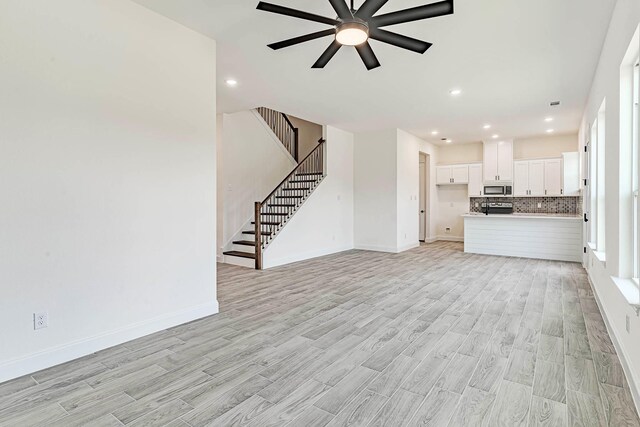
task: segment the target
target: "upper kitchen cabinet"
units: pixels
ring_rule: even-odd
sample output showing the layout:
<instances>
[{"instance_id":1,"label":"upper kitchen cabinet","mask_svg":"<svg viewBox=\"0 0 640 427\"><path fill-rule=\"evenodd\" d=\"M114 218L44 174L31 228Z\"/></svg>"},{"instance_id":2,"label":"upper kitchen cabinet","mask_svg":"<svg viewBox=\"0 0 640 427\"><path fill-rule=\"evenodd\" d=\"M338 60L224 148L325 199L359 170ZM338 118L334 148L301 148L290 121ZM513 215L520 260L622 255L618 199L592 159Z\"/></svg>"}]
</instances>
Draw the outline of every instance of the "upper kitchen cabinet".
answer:
<instances>
[{"instance_id":1,"label":"upper kitchen cabinet","mask_svg":"<svg viewBox=\"0 0 640 427\"><path fill-rule=\"evenodd\" d=\"M580 152L568 152L562 154L563 174L563 195L568 196L580 196Z\"/></svg>"},{"instance_id":2,"label":"upper kitchen cabinet","mask_svg":"<svg viewBox=\"0 0 640 427\"><path fill-rule=\"evenodd\" d=\"M551 159L549 160L545 160L544 165L544 181L545 189L544 196L559 196L563 195L563 182L562 159Z\"/></svg>"},{"instance_id":3,"label":"upper kitchen cabinet","mask_svg":"<svg viewBox=\"0 0 640 427\"><path fill-rule=\"evenodd\" d=\"M469 165L449 165L447 166L438 166L436 170L436 181L437 185L464 184L469 184Z\"/></svg>"},{"instance_id":4,"label":"upper kitchen cabinet","mask_svg":"<svg viewBox=\"0 0 640 427\"><path fill-rule=\"evenodd\" d=\"M496 141L484 142L484 160L483 164L484 170L484 182L508 182L513 181L513 140L504 140L502 141Z\"/></svg>"},{"instance_id":5,"label":"upper kitchen cabinet","mask_svg":"<svg viewBox=\"0 0 640 427\"><path fill-rule=\"evenodd\" d=\"M469 176L468 193L469 197L476 197L483 196L484 189L483 182L483 168L482 164L470 164L469 167Z\"/></svg>"}]
</instances>

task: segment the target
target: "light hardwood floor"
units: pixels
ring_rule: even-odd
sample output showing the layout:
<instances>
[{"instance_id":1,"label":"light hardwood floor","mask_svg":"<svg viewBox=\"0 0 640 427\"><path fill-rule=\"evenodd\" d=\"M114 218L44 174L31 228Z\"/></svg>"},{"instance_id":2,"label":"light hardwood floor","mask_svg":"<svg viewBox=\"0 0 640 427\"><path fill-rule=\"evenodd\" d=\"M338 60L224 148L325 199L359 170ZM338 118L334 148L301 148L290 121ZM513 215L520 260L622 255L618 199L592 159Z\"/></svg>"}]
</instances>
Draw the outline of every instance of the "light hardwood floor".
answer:
<instances>
[{"instance_id":1,"label":"light hardwood floor","mask_svg":"<svg viewBox=\"0 0 640 427\"><path fill-rule=\"evenodd\" d=\"M220 426L568 426L640 426L620 364L591 291L584 270L576 264L464 254L458 243L435 243L397 255L352 251L262 272L223 265L218 266L221 314L146 337L84 358L0 385L0 426L117 426L121 425Z\"/></svg>"}]
</instances>

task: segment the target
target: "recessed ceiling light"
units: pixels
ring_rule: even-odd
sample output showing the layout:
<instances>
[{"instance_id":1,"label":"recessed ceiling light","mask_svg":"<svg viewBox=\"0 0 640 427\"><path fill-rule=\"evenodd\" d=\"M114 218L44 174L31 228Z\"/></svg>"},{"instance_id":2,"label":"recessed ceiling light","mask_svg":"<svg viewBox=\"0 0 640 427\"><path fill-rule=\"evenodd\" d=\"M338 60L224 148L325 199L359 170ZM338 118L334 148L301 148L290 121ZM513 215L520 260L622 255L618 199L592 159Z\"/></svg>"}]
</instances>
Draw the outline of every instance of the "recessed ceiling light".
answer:
<instances>
[{"instance_id":1,"label":"recessed ceiling light","mask_svg":"<svg viewBox=\"0 0 640 427\"><path fill-rule=\"evenodd\" d=\"M493 139L498 139L499 137L499 135L495 134L493 135L492 136Z\"/></svg>"},{"instance_id":2,"label":"recessed ceiling light","mask_svg":"<svg viewBox=\"0 0 640 427\"><path fill-rule=\"evenodd\" d=\"M438 135L440 133L437 131L433 131L430 133L434 136Z\"/></svg>"},{"instance_id":3,"label":"recessed ceiling light","mask_svg":"<svg viewBox=\"0 0 640 427\"><path fill-rule=\"evenodd\" d=\"M555 119L552 117L547 117L543 120L546 122L551 122Z\"/></svg>"},{"instance_id":4,"label":"recessed ceiling light","mask_svg":"<svg viewBox=\"0 0 640 427\"><path fill-rule=\"evenodd\" d=\"M228 85L226 86L234 87L238 85L238 84L237 80L233 79L228 79L224 82Z\"/></svg>"},{"instance_id":5,"label":"recessed ceiling light","mask_svg":"<svg viewBox=\"0 0 640 427\"><path fill-rule=\"evenodd\" d=\"M487 130L490 129L491 129L491 125L489 124L485 124L483 127L483 129Z\"/></svg>"},{"instance_id":6,"label":"recessed ceiling light","mask_svg":"<svg viewBox=\"0 0 640 427\"><path fill-rule=\"evenodd\" d=\"M453 89L450 91L450 95L455 96L457 96L461 94L462 92L462 90L460 89Z\"/></svg>"},{"instance_id":7,"label":"recessed ceiling light","mask_svg":"<svg viewBox=\"0 0 640 427\"><path fill-rule=\"evenodd\" d=\"M552 129L547 129L546 133L547 132L548 133L552 133L556 130Z\"/></svg>"}]
</instances>

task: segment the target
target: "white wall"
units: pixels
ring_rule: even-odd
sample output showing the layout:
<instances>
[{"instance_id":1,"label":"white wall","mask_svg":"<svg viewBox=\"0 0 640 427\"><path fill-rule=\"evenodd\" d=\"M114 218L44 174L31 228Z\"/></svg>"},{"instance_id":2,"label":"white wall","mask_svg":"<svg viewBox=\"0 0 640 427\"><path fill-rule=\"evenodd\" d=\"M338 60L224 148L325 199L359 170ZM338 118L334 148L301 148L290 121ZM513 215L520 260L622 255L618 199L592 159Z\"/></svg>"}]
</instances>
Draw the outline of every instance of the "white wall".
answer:
<instances>
[{"instance_id":1,"label":"white wall","mask_svg":"<svg viewBox=\"0 0 640 427\"><path fill-rule=\"evenodd\" d=\"M481 163L483 160L483 142L474 142L476 143L460 144L454 144L438 146L439 163L446 165L460 163Z\"/></svg>"},{"instance_id":2,"label":"white wall","mask_svg":"<svg viewBox=\"0 0 640 427\"><path fill-rule=\"evenodd\" d=\"M1 2L0 46L2 94L0 98L0 192L2 196L0 254L0 381L69 360L161 329L217 312L215 259L216 177L215 42L127 0L34 0ZM33 312L49 312L49 328L33 331Z\"/></svg>"},{"instance_id":3,"label":"white wall","mask_svg":"<svg viewBox=\"0 0 640 427\"><path fill-rule=\"evenodd\" d=\"M400 252L419 245L419 153L423 152L430 155L430 186L429 190L431 223L427 233L427 241L435 240L435 230L437 198L435 186L435 165L437 161L436 147L407 132L398 129L356 134L355 142L355 248L391 252Z\"/></svg>"},{"instance_id":4,"label":"white wall","mask_svg":"<svg viewBox=\"0 0 640 427\"><path fill-rule=\"evenodd\" d=\"M317 146L318 142L323 136L323 126L318 124L307 121L291 115L286 115L292 123L298 130L298 136L299 140L298 149L298 159L301 161Z\"/></svg>"},{"instance_id":5,"label":"white wall","mask_svg":"<svg viewBox=\"0 0 640 427\"><path fill-rule=\"evenodd\" d=\"M628 156L621 157L620 134L620 67L628 47L640 21L640 3L636 0L618 0L603 49L586 108L580 133L582 146L586 141L589 128L596 118L601 104L606 97L606 173L605 177L606 197L606 263L599 260L589 248L587 260L587 268L603 311L624 366L637 406L640 406L640 319L628 303L620 289L611 277L625 276L625 256L630 252L626 246L628 239L620 237L629 235L629 227L621 219L627 217L627 211L620 206L629 207L629 196L621 191L621 181L618 171L626 166L621 161L630 161ZM630 333L626 332L625 322L628 315L630 319Z\"/></svg>"},{"instance_id":6,"label":"white wall","mask_svg":"<svg viewBox=\"0 0 640 427\"><path fill-rule=\"evenodd\" d=\"M420 153L422 146L426 142L403 130L397 130L397 205L397 250L402 251L419 246L419 222L420 218L419 211L419 169Z\"/></svg>"},{"instance_id":7,"label":"white wall","mask_svg":"<svg viewBox=\"0 0 640 427\"><path fill-rule=\"evenodd\" d=\"M375 250L393 252L397 251L397 143L397 129L382 131L356 134L354 149L354 189L355 211L355 246L360 249ZM416 160L416 168L420 167Z\"/></svg>"},{"instance_id":8,"label":"white wall","mask_svg":"<svg viewBox=\"0 0 640 427\"><path fill-rule=\"evenodd\" d=\"M243 111L236 113L223 115L222 148L222 157L223 169L217 176L222 182L221 186L224 190L222 216L218 221L222 223L223 234L218 240L218 255L220 256L224 248L254 215L254 202L263 200L292 170L297 165L286 149L255 111Z\"/></svg>"},{"instance_id":9,"label":"white wall","mask_svg":"<svg viewBox=\"0 0 640 427\"><path fill-rule=\"evenodd\" d=\"M567 152L575 152L579 150L578 134L568 134L566 135L559 135L535 137L514 140L514 159L533 159L538 158L561 157L562 153Z\"/></svg>"},{"instance_id":10,"label":"white wall","mask_svg":"<svg viewBox=\"0 0 640 427\"><path fill-rule=\"evenodd\" d=\"M438 240L464 241L464 225L463 214L469 213L470 201L468 195L468 189L467 185L446 185L437 187L438 201L437 207L438 211L438 215L436 223L436 235ZM451 228L448 234L446 228Z\"/></svg>"},{"instance_id":11,"label":"white wall","mask_svg":"<svg viewBox=\"0 0 640 427\"><path fill-rule=\"evenodd\" d=\"M263 265L267 268L351 249L354 247L354 135L332 127L326 127L326 144L327 176L286 225L264 252Z\"/></svg>"}]
</instances>

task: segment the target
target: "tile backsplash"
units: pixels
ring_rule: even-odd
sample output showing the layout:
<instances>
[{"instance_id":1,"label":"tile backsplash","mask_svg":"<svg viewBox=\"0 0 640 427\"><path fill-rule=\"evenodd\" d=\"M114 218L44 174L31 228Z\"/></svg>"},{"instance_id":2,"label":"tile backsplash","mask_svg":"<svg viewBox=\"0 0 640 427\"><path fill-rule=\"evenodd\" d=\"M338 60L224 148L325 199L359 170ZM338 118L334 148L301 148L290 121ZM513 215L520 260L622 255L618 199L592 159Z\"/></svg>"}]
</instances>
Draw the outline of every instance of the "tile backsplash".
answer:
<instances>
[{"instance_id":1,"label":"tile backsplash","mask_svg":"<svg viewBox=\"0 0 640 427\"><path fill-rule=\"evenodd\" d=\"M482 211L481 204L487 201L492 202L512 202L514 205L514 213L538 213L561 214L573 214L580 215L582 210L582 204L579 197L503 197L497 198L478 197L470 199L470 212L478 213Z\"/></svg>"}]
</instances>

